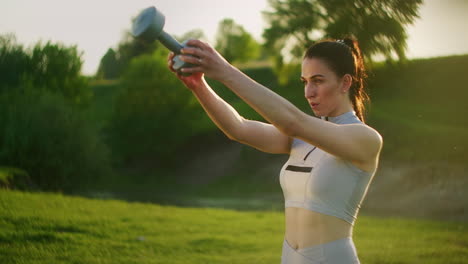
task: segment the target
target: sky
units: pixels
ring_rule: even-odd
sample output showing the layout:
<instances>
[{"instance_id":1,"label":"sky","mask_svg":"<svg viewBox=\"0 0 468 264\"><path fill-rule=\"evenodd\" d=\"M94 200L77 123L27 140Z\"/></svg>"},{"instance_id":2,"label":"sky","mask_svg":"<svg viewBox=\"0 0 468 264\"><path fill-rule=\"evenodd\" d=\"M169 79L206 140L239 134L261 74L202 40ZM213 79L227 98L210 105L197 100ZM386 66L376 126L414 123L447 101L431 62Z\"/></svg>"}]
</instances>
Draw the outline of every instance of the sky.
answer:
<instances>
[{"instance_id":1,"label":"sky","mask_svg":"<svg viewBox=\"0 0 468 264\"><path fill-rule=\"evenodd\" d=\"M78 1L64 0L2 0L0 7L0 34L14 33L19 43L28 47L40 41L60 42L66 45L76 45L79 51L83 52L83 74L91 75L96 72L100 60L109 48L115 48L125 32L131 29L131 20L143 9L150 6L155 6L166 18L164 30L169 34L180 36L193 29L201 29L207 37L209 42L213 45L218 24L223 18L232 18L260 42L263 29L268 25L263 21L262 12L268 8L267 0L110 0L82 0ZM468 0L426 0L420 10L420 19L414 24L407 28L409 36L407 41L408 47L407 54L409 58L433 57L457 54L468 54L468 35L465 28L468 23Z\"/></svg>"}]
</instances>

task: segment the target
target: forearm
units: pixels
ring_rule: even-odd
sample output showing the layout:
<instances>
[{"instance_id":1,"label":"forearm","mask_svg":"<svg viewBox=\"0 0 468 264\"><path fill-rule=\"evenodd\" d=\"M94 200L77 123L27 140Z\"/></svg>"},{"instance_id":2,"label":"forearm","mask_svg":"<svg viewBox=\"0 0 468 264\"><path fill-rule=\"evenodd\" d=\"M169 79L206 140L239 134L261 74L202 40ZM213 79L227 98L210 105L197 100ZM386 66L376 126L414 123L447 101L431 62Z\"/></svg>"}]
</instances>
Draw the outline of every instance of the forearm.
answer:
<instances>
[{"instance_id":1,"label":"forearm","mask_svg":"<svg viewBox=\"0 0 468 264\"><path fill-rule=\"evenodd\" d=\"M280 131L289 136L294 136L297 123L304 117L304 113L286 99L278 95L269 89L251 79L235 67L231 67L220 81L229 88L254 109L258 113L269 122L279 129Z\"/></svg>"},{"instance_id":2,"label":"forearm","mask_svg":"<svg viewBox=\"0 0 468 264\"><path fill-rule=\"evenodd\" d=\"M215 50L209 44L196 40L190 40L187 47L183 49L181 59L197 66L181 69L187 73L202 73L209 77L222 82L267 120L271 125L262 127L266 129L257 129L253 130L267 133L259 133L255 139L262 139L262 134L271 134L273 139L283 139L284 144L277 149L284 150L291 138L299 138L331 154L348 160L361 162L369 159L362 147L369 145L379 147L380 138L377 133L366 126L358 124L338 125L331 122L326 122L304 113L288 101L270 90L254 81L230 64ZM215 123L226 119L214 116ZM230 121L219 126L232 127ZM241 119L241 124L252 123ZM375 138L374 142L369 142L369 138ZM264 141L268 144L277 140ZM208 112L214 114L216 110ZM241 127L250 127L242 125ZM252 133L244 133L248 135Z\"/></svg>"},{"instance_id":3,"label":"forearm","mask_svg":"<svg viewBox=\"0 0 468 264\"><path fill-rule=\"evenodd\" d=\"M239 140L241 136L242 131L243 119L234 108L217 95L207 83L203 80L202 86L196 89L192 90L194 94L207 114L210 118L224 134L233 140Z\"/></svg>"},{"instance_id":4,"label":"forearm","mask_svg":"<svg viewBox=\"0 0 468 264\"><path fill-rule=\"evenodd\" d=\"M211 47L207 44L196 40L190 40L187 44L193 46L184 48L182 51L185 55L180 57L183 61L197 65L196 67L182 69L184 72L191 73L203 72L207 76L221 82L228 87L257 112L284 134L293 137L301 128L300 124L308 116L288 101L270 90L254 81L230 64L218 53Z\"/></svg>"}]
</instances>

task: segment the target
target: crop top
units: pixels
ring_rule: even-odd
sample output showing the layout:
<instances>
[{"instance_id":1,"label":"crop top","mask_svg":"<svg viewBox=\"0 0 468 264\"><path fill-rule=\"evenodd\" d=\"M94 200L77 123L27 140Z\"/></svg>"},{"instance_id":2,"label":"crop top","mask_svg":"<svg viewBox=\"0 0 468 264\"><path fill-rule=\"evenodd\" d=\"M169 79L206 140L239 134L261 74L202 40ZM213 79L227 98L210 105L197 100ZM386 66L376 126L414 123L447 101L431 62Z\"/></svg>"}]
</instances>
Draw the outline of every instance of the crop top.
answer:
<instances>
[{"instance_id":1,"label":"crop top","mask_svg":"<svg viewBox=\"0 0 468 264\"><path fill-rule=\"evenodd\" d=\"M353 225L358 213L361 204L366 194L375 171L369 172L364 171L358 168L350 162L332 155L310 144L298 139L294 139L291 148L290 157L281 170L280 177L280 182L285 200L285 207L296 207L303 208L323 214L337 217L346 221ZM362 123L358 118L353 110L336 117L321 118L337 124L343 124Z\"/></svg>"}]
</instances>

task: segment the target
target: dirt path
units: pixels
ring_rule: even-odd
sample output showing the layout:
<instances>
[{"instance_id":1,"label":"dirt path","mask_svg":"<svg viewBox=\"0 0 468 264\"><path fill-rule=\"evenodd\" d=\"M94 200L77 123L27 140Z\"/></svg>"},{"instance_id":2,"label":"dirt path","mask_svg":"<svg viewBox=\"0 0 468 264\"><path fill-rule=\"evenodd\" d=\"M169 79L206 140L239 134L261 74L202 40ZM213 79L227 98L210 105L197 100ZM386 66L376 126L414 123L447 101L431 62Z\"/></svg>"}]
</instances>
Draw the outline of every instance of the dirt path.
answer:
<instances>
[{"instance_id":1,"label":"dirt path","mask_svg":"<svg viewBox=\"0 0 468 264\"><path fill-rule=\"evenodd\" d=\"M367 197L363 205L363 211L375 214L386 215L395 215L430 218L449 220L468 220L468 171L468 167L462 164L432 163L418 163L406 164L401 162L397 163L383 161L369 189Z\"/></svg>"},{"instance_id":2,"label":"dirt path","mask_svg":"<svg viewBox=\"0 0 468 264\"><path fill-rule=\"evenodd\" d=\"M382 161L369 189L368 194L362 206L361 212L374 215L389 216L421 217L434 219L453 220L468 220L468 165L461 164L433 163L413 163ZM214 182L234 171L241 171L240 167L245 165L245 156L242 160L244 146L234 142L228 142L201 150L179 170L179 177L181 182L204 185ZM256 164L254 168L243 168L254 172L255 177L262 177L272 185L279 184L277 180L284 158L262 153L254 154L250 152L249 160ZM271 200L271 195L264 194L266 200ZM258 181L252 181L252 184L258 184ZM261 195L258 199L262 199Z\"/></svg>"}]
</instances>

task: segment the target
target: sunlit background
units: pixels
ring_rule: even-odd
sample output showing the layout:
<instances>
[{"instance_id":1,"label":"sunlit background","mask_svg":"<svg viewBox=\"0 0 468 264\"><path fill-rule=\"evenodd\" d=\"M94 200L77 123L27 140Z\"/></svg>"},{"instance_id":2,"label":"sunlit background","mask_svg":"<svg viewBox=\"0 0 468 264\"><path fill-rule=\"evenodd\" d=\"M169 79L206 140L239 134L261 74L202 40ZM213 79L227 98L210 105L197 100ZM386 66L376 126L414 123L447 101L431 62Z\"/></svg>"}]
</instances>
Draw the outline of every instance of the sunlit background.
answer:
<instances>
[{"instance_id":1,"label":"sunlit background","mask_svg":"<svg viewBox=\"0 0 468 264\"><path fill-rule=\"evenodd\" d=\"M301 53L321 33L336 37L351 34L358 36L369 78L365 82L372 100L365 122L383 135L384 143L377 171L360 210L352 236L362 263L465 263L468 258L468 104L468 41L467 26L468 0L412 0L134 0L41 0L2 0L0 6L0 263L165 263L178 264L201 263L279 263L284 235L284 201L279 181L279 171L289 156L268 154L227 138L208 117L194 96L167 67L167 51L159 42L145 43L128 36L132 19L144 8L155 5L166 17L165 31L181 40L202 34L229 61L250 77L282 96L306 113L313 114L303 94L303 84L299 81ZM207 82L217 94L247 119L264 120L252 108L219 82L207 78ZM262 16L263 11L269 12L269 24ZM406 42L406 55L401 49Z\"/></svg>"},{"instance_id":2,"label":"sunlit background","mask_svg":"<svg viewBox=\"0 0 468 264\"><path fill-rule=\"evenodd\" d=\"M224 0L157 0L119 1L103 0L99 1L87 0L76 1L66 0L45 0L41 1L27 0L4 0L1 5L0 14L0 32L14 32L19 42L26 44L32 44L40 40L60 41L68 45L77 45L79 50L84 52L84 60L83 73L91 75L96 72L100 60L108 48L115 47L122 37L124 32L130 29L130 22L144 7L155 6L166 16L165 32L179 36L193 29L201 29L213 43L218 24L223 18L231 18L241 25L260 42L265 24L261 12L268 9L267 0L240 0L236 1ZM425 0L420 10L420 17L414 25L408 27L408 43L407 57L412 58L430 57L456 54L468 54L468 35L466 31L468 8L468 0Z\"/></svg>"}]
</instances>

